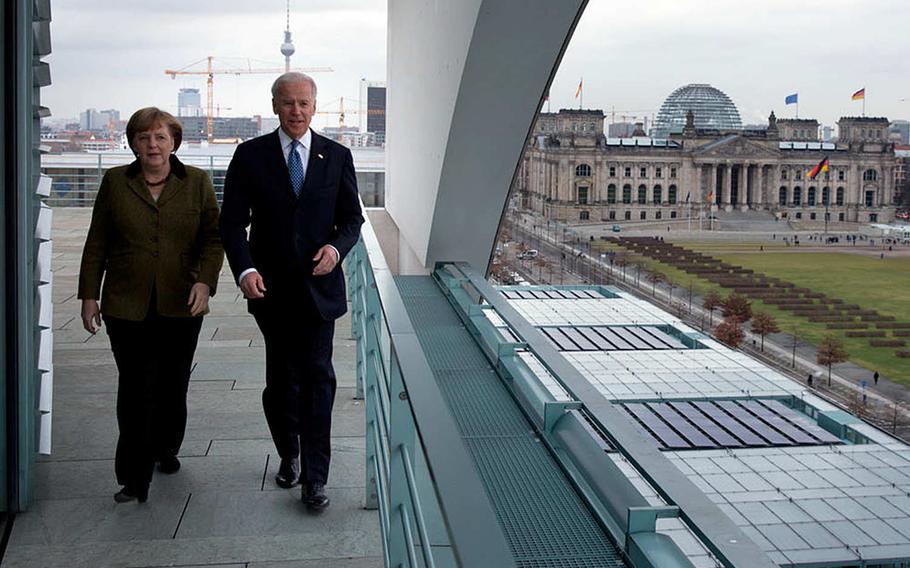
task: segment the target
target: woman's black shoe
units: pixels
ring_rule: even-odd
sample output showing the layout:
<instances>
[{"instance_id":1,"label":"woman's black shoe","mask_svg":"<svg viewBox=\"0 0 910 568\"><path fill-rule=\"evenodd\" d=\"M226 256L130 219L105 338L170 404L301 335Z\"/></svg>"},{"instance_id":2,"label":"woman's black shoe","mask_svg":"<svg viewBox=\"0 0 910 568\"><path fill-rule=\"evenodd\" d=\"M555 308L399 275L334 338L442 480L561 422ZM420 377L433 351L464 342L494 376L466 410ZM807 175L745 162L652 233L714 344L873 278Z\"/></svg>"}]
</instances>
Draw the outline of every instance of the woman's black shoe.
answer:
<instances>
[{"instance_id":1,"label":"woman's black shoe","mask_svg":"<svg viewBox=\"0 0 910 568\"><path fill-rule=\"evenodd\" d=\"M144 503L147 501L148 493L148 489L141 491L134 490L126 487L124 487L114 495L114 500L118 503L127 503L136 500L140 503Z\"/></svg>"},{"instance_id":2,"label":"woman's black shoe","mask_svg":"<svg viewBox=\"0 0 910 568\"><path fill-rule=\"evenodd\" d=\"M181 464L179 460L176 456L169 456L160 459L158 465L158 470L165 474L171 474L175 473L180 470Z\"/></svg>"}]
</instances>

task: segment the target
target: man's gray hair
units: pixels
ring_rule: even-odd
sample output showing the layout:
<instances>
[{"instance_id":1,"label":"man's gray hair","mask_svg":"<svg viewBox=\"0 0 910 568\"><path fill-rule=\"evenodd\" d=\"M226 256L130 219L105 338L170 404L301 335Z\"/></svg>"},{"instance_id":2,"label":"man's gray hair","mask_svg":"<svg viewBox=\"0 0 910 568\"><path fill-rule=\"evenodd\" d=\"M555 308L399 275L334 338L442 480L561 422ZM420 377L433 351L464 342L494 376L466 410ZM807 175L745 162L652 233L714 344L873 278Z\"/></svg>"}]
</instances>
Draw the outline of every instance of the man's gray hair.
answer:
<instances>
[{"instance_id":1,"label":"man's gray hair","mask_svg":"<svg viewBox=\"0 0 910 568\"><path fill-rule=\"evenodd\" d=\"M277 78L272 85L271 90L272 98L275 98L281 87L286 84L309 83L311 87L314 98L317 96L317 87L314 79L305 73L297 72L286 72Z\"/></svg>"}]
</instances>

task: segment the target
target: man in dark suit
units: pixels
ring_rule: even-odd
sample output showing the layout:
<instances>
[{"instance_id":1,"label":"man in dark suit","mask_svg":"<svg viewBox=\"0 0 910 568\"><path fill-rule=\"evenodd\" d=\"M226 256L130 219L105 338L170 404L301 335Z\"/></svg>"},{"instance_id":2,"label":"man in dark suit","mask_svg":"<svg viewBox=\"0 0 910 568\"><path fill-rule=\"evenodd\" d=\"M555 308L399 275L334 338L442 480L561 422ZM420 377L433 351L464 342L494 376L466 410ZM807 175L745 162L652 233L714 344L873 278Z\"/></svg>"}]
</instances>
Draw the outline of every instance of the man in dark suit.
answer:
<instances>
[{"instance_id":1,"label":"man in dark suit","mask_svg":"<svg viewBox=\"0 0 910 568\"><path fill-rule=\"evenodd\" d=\"M358 240L362 220L352 156L348 149L308 129L316 107L316 82L302 73L285 73L272 84L272 104L281 124L279 130L243 143L237 149L226 174L220 224L222 240L230 266L264 337L266 349L266 386L263 392L263 404L270 431L281 461L275 482L286 488L302 483L302 500L312 510L322 510L329 504L325 491L330 459L330 425L336 382L331 360L334 320L345 314L347 307L344 279L340 262Z\"/></svg>"}]
</instances>

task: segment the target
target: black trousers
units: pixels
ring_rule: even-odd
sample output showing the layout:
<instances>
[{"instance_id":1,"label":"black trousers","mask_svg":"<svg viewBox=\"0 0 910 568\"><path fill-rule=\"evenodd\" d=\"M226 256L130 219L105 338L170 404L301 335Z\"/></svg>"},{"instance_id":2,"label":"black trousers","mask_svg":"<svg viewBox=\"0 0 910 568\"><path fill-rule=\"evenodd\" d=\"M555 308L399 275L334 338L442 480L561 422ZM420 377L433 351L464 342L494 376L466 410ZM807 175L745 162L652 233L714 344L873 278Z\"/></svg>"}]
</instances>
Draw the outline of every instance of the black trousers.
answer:
<instances>
[{"instance_id":1,"label":"black trousers","mask_svg":"<svg viewBox=\"0 0 910 568\"><path fill-rule=\"evenodd\" d=\"M117 416L119 432L115 461L115 469L118 483L136 490L147 489L151 480L155 461L165 457L177 455L184 437L187 417L186 398L191 367L202 323L203 317L172 318L160 316L153 308L144 321L131 321L108 316L103 316L119 373L117 403Z\"/></svg>"},{"instance_id":2,"label":"black trousers","mask_svg":"<svg viewBox=\"0 0 910 568\"><path fill-rule=\"evenodd\" d=\"M336 388L336 379L331 360L334 320L324 321L319 315L308 294L291 296L272 296L251 302L251 310L263 335L266 348L266 386L263 392L263 405L269 428L279 456L285 459L301 456L301 481L305 483L326 483L329 471L331 418Z\"/></svg>"}]
</instances>

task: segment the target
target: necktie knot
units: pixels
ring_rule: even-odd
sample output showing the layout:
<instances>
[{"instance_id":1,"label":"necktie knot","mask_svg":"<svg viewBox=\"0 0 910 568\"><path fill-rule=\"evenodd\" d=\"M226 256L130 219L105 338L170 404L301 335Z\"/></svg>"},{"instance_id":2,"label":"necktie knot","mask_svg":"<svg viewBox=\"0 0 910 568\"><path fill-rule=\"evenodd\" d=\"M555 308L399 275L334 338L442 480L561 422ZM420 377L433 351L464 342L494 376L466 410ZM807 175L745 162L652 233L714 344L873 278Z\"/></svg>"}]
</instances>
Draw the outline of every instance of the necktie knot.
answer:
<instances>
[{"instance_id":1,"label":"necktie knot","mask_svg":"<svg viewBox=\"0 0 910 568\"><path fill-rule=\"evenodd\" d=\"M295 139L291 141L290 151L288 157L288 168L292 189L295 195L299 197L301 192L304 179L304 174L302 162L298 148L302 146L299 140Z\"/></svg>"}]
</instances>

